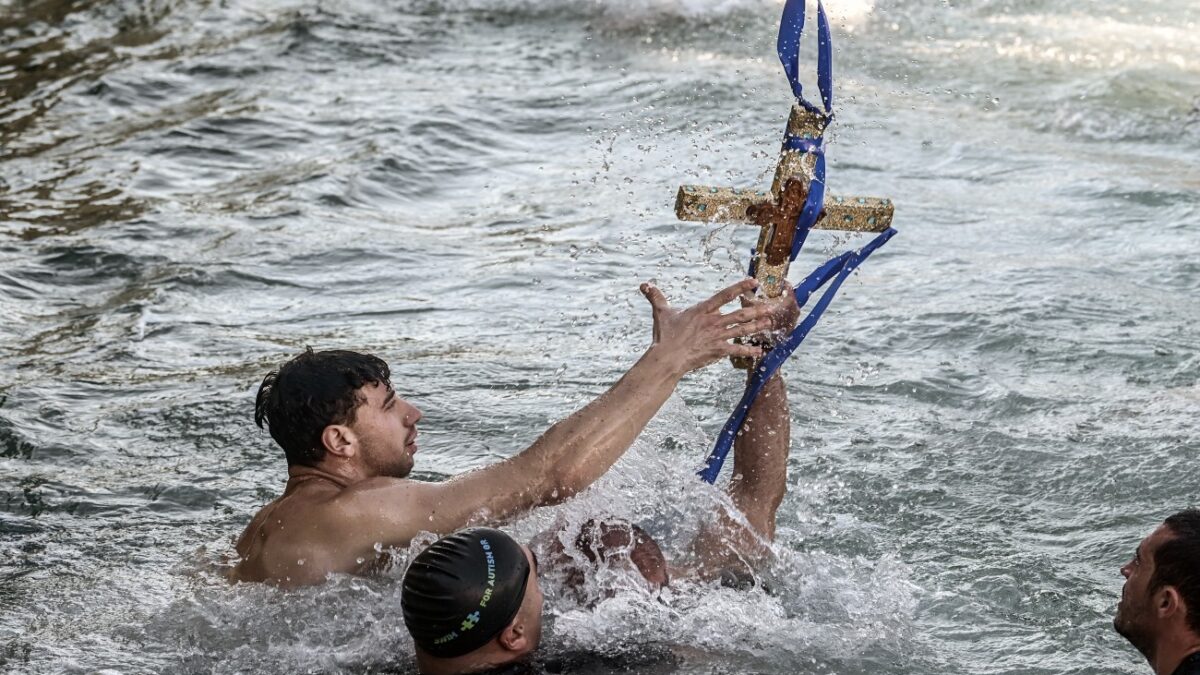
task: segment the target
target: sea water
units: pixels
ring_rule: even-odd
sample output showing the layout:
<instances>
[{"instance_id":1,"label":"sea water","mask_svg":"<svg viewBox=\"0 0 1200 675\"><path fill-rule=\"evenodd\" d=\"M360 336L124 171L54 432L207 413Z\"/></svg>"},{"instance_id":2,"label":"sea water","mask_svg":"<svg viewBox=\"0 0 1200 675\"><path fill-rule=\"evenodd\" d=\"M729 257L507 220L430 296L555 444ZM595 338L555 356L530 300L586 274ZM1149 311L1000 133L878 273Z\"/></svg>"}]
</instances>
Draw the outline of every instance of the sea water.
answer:
<instances>
[{"instance_id":1,"label":"sea water","mask_svg":"<svg viewBox=\"0 0 1200 675\"><path fill-rule=\"evenodd\" d=\"M349 0L0 2L0 670L12 672L413 672L411 645L400 618L399 581L407 549L380 578L335 577L324 586L290 592L222 582L218 573L251 514L283 489L283 455L252 422L253 393L265 372L305 346L373 351L392 363L396 388L426 412L416 475L433 481L507 457L608 387L650 342L650 314L636 284L654 278L678 306L699 300L742 275L753 229L676 222L671 208L677 184L767 185L790 99L773 47L780 6L775 0ZM547 580L546 657L595 654L582 671L845 673L1145 673L1145 663L1110 627L1124 564L1139 539L1167 514L1196 502L1200 261L1200 7L1190 0L1127 2L832 0L837 118L829 133L829 190L893 198L899 235L861 268L785 371L791 394L792 451L768 593L682 582L655 598L611 574L599 603L581 606ZM574 501L510 524L515 535L531 539L600 513L644 522L675 556L724 500L692 478L741 389L741 375L721 364L690 376L615 471ZM792 276L864 238L816 233ZM810 92L815 52L811 31L803 49Z\"/></svg>"}]
</instances>

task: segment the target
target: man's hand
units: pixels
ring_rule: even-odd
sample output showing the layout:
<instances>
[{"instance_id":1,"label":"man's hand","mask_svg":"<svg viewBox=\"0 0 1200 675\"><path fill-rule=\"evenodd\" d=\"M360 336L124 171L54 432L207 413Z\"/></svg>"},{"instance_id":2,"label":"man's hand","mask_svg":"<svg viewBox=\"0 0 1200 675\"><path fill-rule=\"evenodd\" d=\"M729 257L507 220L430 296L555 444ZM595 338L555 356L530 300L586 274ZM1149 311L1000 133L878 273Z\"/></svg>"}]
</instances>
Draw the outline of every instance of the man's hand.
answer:
<instances>
[{"instance_id":1,"label":"man's hand","mask_svg":"<svg viewBox=\"0 0 1200 675\"><path fill-rule=\"evenodd\" d=\"M722 307L757 287L757 280L746 279L719 292L708 299L684 310L672 309L663 293L651 283L643 283L640 289L652 306L654 327L652 349L659 351L674 364L680 374L692 371L729 356L761 357L763 350L759 346L732 344L731 339L752 335L771 328L773 307L765 303L760 303L725 314L720 311Z\"/></svg>"},{"instance_id":2,"label":"man's hand","mask_svg":"<svg viewBox=\"0 0 1200 675\"><path fill-rule=\"evenodd\" d=\"M800 309L797 304L792 285L784 280L782 294L776 298L765 298L755 295L751 292L743 293L740 298L742 307L746 308L758 306L764 306L768 308L771 325L768 332L761 337L766 344L773 346L786 337L795 327L800 315Z\"/></svg>"}]
</instances>

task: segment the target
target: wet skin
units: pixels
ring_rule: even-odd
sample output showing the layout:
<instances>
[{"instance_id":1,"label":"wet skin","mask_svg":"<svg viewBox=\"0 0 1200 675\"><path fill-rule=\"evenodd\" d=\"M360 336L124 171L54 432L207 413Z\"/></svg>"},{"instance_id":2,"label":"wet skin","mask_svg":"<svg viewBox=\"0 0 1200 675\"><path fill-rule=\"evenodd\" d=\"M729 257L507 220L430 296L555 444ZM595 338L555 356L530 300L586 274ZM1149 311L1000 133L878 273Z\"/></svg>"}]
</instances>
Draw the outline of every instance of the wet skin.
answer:
<instances>
[{"instance_id":1,"label":"wet skin","mask_svg":"<svg viewBox=\"0 0 1200 675\"><path fill-rule=\"evenodd\" d=\"M1149 588L1154 572L1155 553L1160 545L1171 538L1170 532L1165 525L1159 527L1141 541L1135 551L1133 558L1119 570L1126 580L1123 586L1114 621L1114 628L1145 654L1152 644L1152 630L1153 618L1151 594Z\"/></svg>"}]
</instances>

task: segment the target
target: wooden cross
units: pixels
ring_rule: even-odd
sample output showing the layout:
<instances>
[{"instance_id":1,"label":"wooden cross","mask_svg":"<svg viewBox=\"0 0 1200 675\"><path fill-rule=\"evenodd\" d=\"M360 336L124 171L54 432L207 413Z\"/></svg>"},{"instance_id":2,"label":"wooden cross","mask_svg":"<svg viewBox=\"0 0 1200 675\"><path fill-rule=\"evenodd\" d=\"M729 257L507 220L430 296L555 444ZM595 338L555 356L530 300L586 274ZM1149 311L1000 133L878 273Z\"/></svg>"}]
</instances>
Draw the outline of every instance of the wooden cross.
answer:
<instances>
[{"instance_id":1,"label":"wooden cross","mask_svg":"<svg viewBox=\"0 0 1200 675\"><path fill-rule=\"evenodd\" d=\"M760 226L760 234L756 250L755 278L759 281L760 292L770 299L781 295L787 275L796 222L804 206L814 173L816 158L815 154L783 148L769 195L764 191L691 185L681 186L677 194L676 213L680 220L710 222L741 222ZM846 231L882 232L890 226L894 211L891 201L885 198L828 196L813 228ZM788 135L804 139L821 139L829 121L829 116L793 104L788 123ZM734 356L731 360L736 368L752 368L752 359ZM757 336L738 342L763 343Z\"/></svg>"},{"instance_id":2,"label":"wooden cross","mask_svg":"<svg viewBox=\"0 0 1200 675\"><path fill-rule=\"evenodd\" d=\"M679 220L709 222L738 222L758 225L761 229L757 250L756 276L762 293L771 298L780 296L787 272L796 219L803 207L814 171L816 156L810 153L785 149L781 153L769 196L765 191L692 185L680 186L675 207ZM828 196L813 228L848 231L882 232L890 226L894 211L891 201L885 198ZM816 139L822 136L829 121L828 116L793 104L788 123L788 134L803 139Z\"/></svg>"}]
</instances>

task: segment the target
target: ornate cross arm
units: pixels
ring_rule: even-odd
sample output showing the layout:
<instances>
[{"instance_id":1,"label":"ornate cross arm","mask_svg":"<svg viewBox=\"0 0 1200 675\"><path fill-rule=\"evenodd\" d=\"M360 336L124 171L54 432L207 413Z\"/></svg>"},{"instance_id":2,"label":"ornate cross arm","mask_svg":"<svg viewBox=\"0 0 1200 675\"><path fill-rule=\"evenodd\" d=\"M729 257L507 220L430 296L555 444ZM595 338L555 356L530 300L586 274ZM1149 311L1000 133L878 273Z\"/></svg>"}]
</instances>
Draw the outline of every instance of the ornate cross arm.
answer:
<instances>
[{"instance_id":1,"label":"ornate cross arm","mask_svg":"<svg viewBox=\"0 0 1200 675\"><path fill-rule=\"evenodd\" d=\"M724 188L694 185L684 185L679 188L675 206L677 218L687 221L754 223L750 213L754 208L776 203L770 193L750 189ZM890 226L894 211L893 203L887 198L830 196L825 201L823 217L814 225L814 229L873 232L882 232Z\"/></svg>"}]
</instances>

